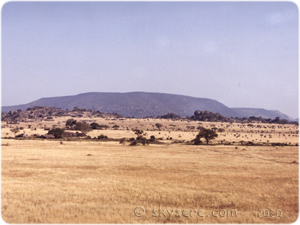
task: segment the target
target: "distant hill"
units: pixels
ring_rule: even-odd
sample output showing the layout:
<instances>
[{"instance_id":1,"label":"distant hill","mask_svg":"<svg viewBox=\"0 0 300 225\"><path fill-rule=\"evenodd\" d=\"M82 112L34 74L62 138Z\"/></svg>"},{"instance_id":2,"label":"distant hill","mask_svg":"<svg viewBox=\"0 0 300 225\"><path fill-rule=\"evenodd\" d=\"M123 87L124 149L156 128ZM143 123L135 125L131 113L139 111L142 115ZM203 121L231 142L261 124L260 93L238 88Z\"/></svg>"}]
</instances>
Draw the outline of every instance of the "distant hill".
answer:
<instances>
[{"instance_id":1,"label":"distant hill","mask_svg":"<svg viewBox=\"0 0 300 225\"><path fill-rule=\"evenodd\" d=\"M29 107L40 106L57 107L63 109L72 109L75 107L97 110L104 112L114 112L122 115L126 117L140 117L164 115L171 112L183 117L194 115L194 111L198 109L221 113L226 116L240 116L240 115L218 101L204 98L197 98L186 96L170 94L138 92L131 92L129 93L86 93L73 96L42 98L36 101L27 104L15 106L1 107L4 112L11 110L15 110L19 109L24 110Z\"/></svg>"},{"instance_id":2,"label":"distant hill","mask_svg":"<svg viewBox=\"0 0 300 225\"><path fill-rule=\"evenodd\" d=\"M270 118L275 119L273 118L280 117L281 119L285 119L291 121L295 121L295 119L288 116L284 114L277 110L267 110L260 108L230 108L233 110L238 113L243 115L245 117L249 117L253 116L265 118Z\"/></svg>"},{"instance_id":3,"label":"distant hill","mask_svg":"<svg viewBox=\"0 0 300 225\"><path fill-rule=\"evenodd\" d=\"M85 93L72 96L68 96L44 98L26 104L13 106L3 106L1 111L6 112L19 109L24 110L30 107L39 106L57 107L63 109L72 109L75 107L90 109L110 113L114 112L122 115L126 117L135 117L140 118L150 116L154 117L167 114L168 113L174 113L184 118L187 116L192 116L196 110L207 111L220 114L227 117L239 117L260 116L273 119L278 116L282 119L294 120L278 111L260 109L242 108L230 108L219 102L218 101L206 98L199 98L187 96L171 94L142 92L114 93L92 92L90 93Z\"/></svg>"}]
</instances>

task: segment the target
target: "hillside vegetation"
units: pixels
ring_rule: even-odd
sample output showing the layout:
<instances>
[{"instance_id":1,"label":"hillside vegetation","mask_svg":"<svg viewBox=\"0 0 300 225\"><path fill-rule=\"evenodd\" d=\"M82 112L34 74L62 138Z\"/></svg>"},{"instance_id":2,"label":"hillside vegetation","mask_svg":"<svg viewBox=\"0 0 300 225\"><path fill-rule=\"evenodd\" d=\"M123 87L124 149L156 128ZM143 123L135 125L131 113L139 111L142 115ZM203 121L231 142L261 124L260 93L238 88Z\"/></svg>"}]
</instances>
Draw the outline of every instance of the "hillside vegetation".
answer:
<instances>
[{"instance_id":1,"label":"hillside vegetation","mask_svg":"<svg viewBox=\"0 0 300 225\"><path fill-rule=\"evenodd\" d=\"M108 93L95 92L91 93L87 93L71 96L44 98L23 105L11 106L3 106L1 111L6 112L11 110L15 111L19 109L24 110L37 106L55 107L63 109L73 109L74 107L90 109L107 113L111 113L114 112L122 115L125 117L132 117L141 118L150 116L155 117L169 113L173 113L182 117L191 116L196 110L207 111L220 114L227 117L239 117L239 118L252 116L275 119L275 117L279 117L283 119L292 120L293 119L282 113L272 110L249 108L237 109L239 108L230 108L223 104L215 100L206 98L199 98L181 95L158 93L137 92L123 93Z\"/></svg>"}]
</instances>

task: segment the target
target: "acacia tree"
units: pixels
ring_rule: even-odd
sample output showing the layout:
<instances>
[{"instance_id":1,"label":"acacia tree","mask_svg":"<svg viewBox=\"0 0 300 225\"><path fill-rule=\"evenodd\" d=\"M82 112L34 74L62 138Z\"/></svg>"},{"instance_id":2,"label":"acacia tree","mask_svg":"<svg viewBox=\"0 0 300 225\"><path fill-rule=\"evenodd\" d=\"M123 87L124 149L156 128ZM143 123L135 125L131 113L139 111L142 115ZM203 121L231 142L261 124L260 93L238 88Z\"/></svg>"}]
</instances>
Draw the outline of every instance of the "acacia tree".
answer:
<instances>
[{"instance_id":1,"label":"acacia tree","mask_svg":"<svg viewBox=\"0 0 300 225\"><path fill-rule=\"evenodd\" d=\"M75 129L80 131L85 134L86 134L91 131L91 128L89 124L85 122L77 122L76 125Z\"/></svg>"},{"instance_id":2,"label":"acacia tree","mask_svg":"<svg viewBox=\"0 0 300 225\"><path fill-rule=\"evenodd\" d=\"M90 125L92 129L97 129L99 126L99 124L94 122L95 123L91 123Z\"/></svg>"},{"instance_id":3,"label":"acacia tree","mask_svg":"<svg viewBox=\"0 0 300 225\"><path fill-rule=\"evenodd\" d=\"M65 131L64 130L64 129L59 128L55 128L50 130L49 129L48 134L51 134L55 136L55 138L61 138Z\"/></svg>"},{"instance_id":4,"label":"acacia tree","mask_svg":"<svg viewBox=\"0 0 300 225\"><path fill-rule=\"evenodd\" d=\"M149 144L149 140L148 142L147 139L144 137L143 136L144 131L142 130L134 129L136 130L133 130L137 136L136 140L133 140L131 144L130 144L131 146L136 145L138 144L136 143L142 143L144 145Z\"/></svg>"},{"instance_id":5,"label":"acacia tree","mask_svg":"<svg viewBox=\"0 0 300 225\"><path fill-rule=\"evenodd\" d=\"M76 125L74 124L76 124L76 120L75 120L72 118L68 119L66 122L66 126Z\"/></svg>"},{"instance_id":6,"label":"acacia tree","mask_svg":"<svg viewBox=\"0 0 300 225\"><path fill-rule=\"evenodd\" d=\"M156 123L155 125L160 131L160 129L163 125L159 123Z\"/></svg>"},{"instance_id":7,"label":"acacia tree","mask_svg":"<svg viewBox=\"0 0 300 225\"><path fill-rule=\"evenodd\" d=\"M206 128L202 129L201 129L199 133L197 134L195 139L193 140L194 142L194 144L200 144L201 142L201 140L199 139L203 138L205 139L207 144L208 144L210 140L214 139L219 136L218 135L215 131L210 129L204 129Z\"/></svg>"}]
</instances>

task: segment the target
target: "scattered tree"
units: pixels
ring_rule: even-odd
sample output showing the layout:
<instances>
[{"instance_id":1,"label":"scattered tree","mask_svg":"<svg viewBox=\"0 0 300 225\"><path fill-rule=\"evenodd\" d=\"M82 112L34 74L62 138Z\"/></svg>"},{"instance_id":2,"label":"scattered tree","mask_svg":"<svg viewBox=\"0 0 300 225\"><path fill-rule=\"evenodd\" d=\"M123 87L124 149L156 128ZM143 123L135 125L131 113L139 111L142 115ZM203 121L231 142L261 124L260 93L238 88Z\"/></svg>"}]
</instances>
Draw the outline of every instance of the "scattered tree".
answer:
<instances>
[{"instance_id":1,"label":"scattered tree","mask_svg":"<svg viewBox=\"0 0 300 225\"><path fill-rule=\"evenodd\" d=\"M90 125L92 129L97 129L99 126L99 124L97 123L91 123Z\"/></svg>"},{"instance_id":2,"label":"scattered tree","mask_svg":"<svg viewBox=\"0 0 300 225\"><path fill-rule=\"evenodd\" d=\"M85 122L77 122L76 125L75 129L80 131L85 134L86 134L91 131L91 128L89 124Z\"/></svg>"},{"instance_id":3,"label":"scattered tree","mask_svg":"<svg viewBox=\"0 0 300 225\"><path fill-rule=\"evenodd\" d=\"M72 117L70 120L69 118L66 122L66 126L69 126L77 124L76 123L76 119L75 121Z\"/></svg>"},{"instance_id":4,"label":"scattered tree","mask_svg":"<svg viewBox=\"0 0 300 225\"><path fill-rule=\"evenodd\" d=\"M159 123L156 123L155 125L160 131L160 129L163 125Z\"/></svg>"},{"instance_id":5,"label":"scattered tree","mask_svg":"<svg viewBox=\"0 0 300 225\"><path fill-rule=\"evenodd\" d=\"M55 138L61 138L65 131L64 130L64 129L59 128L55 128L50 130L49 129L48 134L51 134L55 136Z\"/></svg>"},{"instance_id":6,"label":"scattered tree","mask_svg":"<svg viewBox=\"0 0 300 225\"><path fill-rule=\"evenodd\" d=\"M115 125L111 128L118 129L119 127L119 125Z\"/></svg>"},{"instance_id":7,"label":"scattered tree","mask_svg":"<svg viewBox=\"0 0 300 225\"><path fill-rule=\"evenodd\" d=\"M102 139L108 139L108 136L106 136L102 134L100 135L96 138L104 140Z\"/></svg>"},{"instance_id":8,"label":"scattered tree","mask_svg":"<svg viewBox=\"0 0 300 225\"><path fill-rule=\"evenodd\" d=\"M201 128L199 132L196 136L196 137L193 141L195 145L198 145L202 143L203 142L199 139L203 138L205 139L207 144L208 144L210 140L214 139L219 136L218 135L214 130L209 129Z\"/></svg>"},{"instance_id":9,"label":"scattered tree","mask_svg":"<svg viewBox=\"0 0 300 225\"><path fill-rule=\"evenodd\" d=\"M144 145L149 144L149 142L143 135L144 131L142 130L141 130L135 129L137 130L133 130L137 136L138 137L134 140L133 141L130 145L130 146L137 145L137 143L142 143Z\"/></svg>"},{"instance_id":10,"label":"scattered tree","mask_svg":"<svg viewBox=\"0 0 300 225\"><path fill-rule=\"evenodd\" d=\"M152 135L150 137L150 142L155 142L155 137L156 136Z\"/></svg>"}]
</instances>

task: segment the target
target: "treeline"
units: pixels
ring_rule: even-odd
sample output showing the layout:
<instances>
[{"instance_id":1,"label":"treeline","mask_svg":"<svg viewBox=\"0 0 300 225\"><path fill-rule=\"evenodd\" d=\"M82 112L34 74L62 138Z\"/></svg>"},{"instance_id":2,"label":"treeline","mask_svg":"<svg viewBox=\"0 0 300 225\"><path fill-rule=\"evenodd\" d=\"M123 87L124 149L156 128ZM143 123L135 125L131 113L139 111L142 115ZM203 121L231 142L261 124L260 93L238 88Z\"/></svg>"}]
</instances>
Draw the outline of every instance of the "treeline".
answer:
<instances>
[{"instance_id":1,"label":"treeline","mask_svg":"<svg viewBox=\"0 0 300 225\"><path fill-rule=\"evenodd\" d=\"M248 118L246 117L241 118L237 117L233 118L233 117L228 118L218 113L214 113L209 111L202 111L198 110L193 113L195 114L190 117L186 117L186 119L196 121L218 122L227 122L234 123L232 122L241 123L267 123L274 124L272 123L281 124L293 124L298 125L298 122L294 121L289 121L285 119L280 119L280 117L276 117L275 119L258 117L252 116ZM173 113L168 113L168 114L156 117L158 118L171 119L175 120L182 119L180 116Z\"/></svg>"},{"instance_id":2,"label":"treeline","mask_svg":"<svg viewBox=\"0 0 300 225\"><path fill-rule=\"evenodd\" d=\"M17 111L12 110L6 113L7 112L1 112L1 121L4 121L8 123L13 124L20 122L31 122L27 120L29 120L33 121L33 120L37 121L38 120L51 121L55 117L62 117L64 116L77 117L79 118L87 116L88 117L99 117L103 118L108 117L122 118L122 115L120 115L116 113L106 113L98 111L75 107L74 108L73 110L67 110L69 109L64 110L60 108L55 107L33 106L35 107L30 107L25 110L18 109Z\"/></svg>"},{"instance_id":3,"label":"treeline","mask_svg":"<svg viewBox=\"0 0 300 225\"><path fill-rule=\"evenodd\" d=\"M104 118L109 117L119 118L124 118L123 116L115 112L111 113L106 113L98 111L91 110L83 108L81 109L75 106L73 110L63 110L59 108L53 107L46 107L36 106L31 108L27 108L25 111L20 110L14 111L9 111L8 113L2 112L1 116L1 120L10 123L27 122L27 120L53 120L54 117L66 116L77 117L82 117L86 116L91 118L94 117L100 117ZM280 119L280 117L276 117L275 119L252 116L248 118L245 117L241 118L237 117L233 118L233 117L228 118L218 113L214 113L209 111L204 111L196 110L192 116L184 118L180 116L173 113L168 113L164 115L157 116L156 118L176 120L184 120L184 119L197 121L218 122L223 122L250 123L264 123L289 124L293 124L298 125L298 122L294 121L289 121L285 119ZM152 117L144 117L147 118L154 118Z\"/></svg>"}]
</instances>

